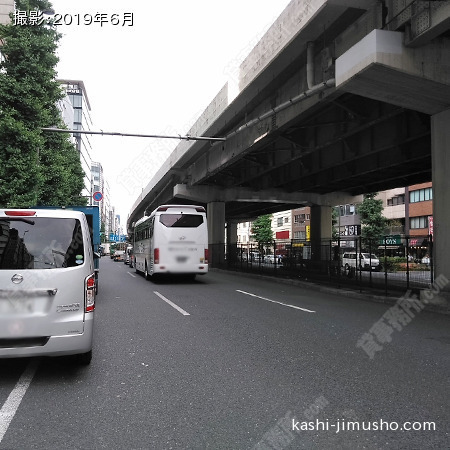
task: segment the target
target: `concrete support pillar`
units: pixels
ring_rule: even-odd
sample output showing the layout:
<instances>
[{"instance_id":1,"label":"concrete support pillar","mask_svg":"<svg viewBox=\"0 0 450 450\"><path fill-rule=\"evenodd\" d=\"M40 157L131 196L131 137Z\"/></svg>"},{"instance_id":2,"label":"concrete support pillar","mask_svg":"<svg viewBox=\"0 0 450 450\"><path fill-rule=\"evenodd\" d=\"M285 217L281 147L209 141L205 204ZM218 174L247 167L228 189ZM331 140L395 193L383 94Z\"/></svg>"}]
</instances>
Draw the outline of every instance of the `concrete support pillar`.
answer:
<instances>
[{"instance_id":1,"label":"concrete support pillar","mask_svg":"<svg viewBox=\"0 0 450 450\"><path fill-rule=\"evenodd\" d=\"M237 223L235 222L227 222L227 243L229 244L236 245L237 243Z\"/></svg>"},{"instance_id":2,"label":"concrete support pillar","mask_svg":"<svg viewBox=\"0 0 450 450\"><path fill-rule=\"evenodd\" d=\"M209 263L210 267L218 267L225 262L225 202L211 202L207 204L208 239L209 247Z\"/></svg>"},{"instance_id":3,"label":"concrete support pillar","mask_svg":"<svg viewBox=\"0 0 450 450\"><path fill-rule=\"evenodd\" d=\"M440 277L442 286L440 290L443 294L439 300L436 295L432 302L437 303L445 302L449 305L450 293L450 283L442 283L442 280L450 280L450 266L449 262L450 240L450 212L448 196L450 189L450 109L431 117L432 164L433 200L433 253L434 275L435 281Z\"/></svg>"},{"instance_id":4,"label":"concrete support pillar","mask_svg":"<svg viewBox=\"0 0 450 450\"><path fill-rule=\"evenodd\" d=\"M233 263L237 261L237 222L227 222L227 263Z\"/></svg>"},{"instance_id":5,"label":"concrete support pillar","mask_svg":"<svg viewBox=\"0 0 450 450\"><path fill-rule=\"evenodd\" d=\"M311 228L310 232L311 246L311 259L315 261L329 261L330 257L329 253L330 249L329 241L332 237L332 206L327 206L313 205L311 208ZM328 240L328 242L323 242L323 240Z\"/></svg>"}]
</instances>

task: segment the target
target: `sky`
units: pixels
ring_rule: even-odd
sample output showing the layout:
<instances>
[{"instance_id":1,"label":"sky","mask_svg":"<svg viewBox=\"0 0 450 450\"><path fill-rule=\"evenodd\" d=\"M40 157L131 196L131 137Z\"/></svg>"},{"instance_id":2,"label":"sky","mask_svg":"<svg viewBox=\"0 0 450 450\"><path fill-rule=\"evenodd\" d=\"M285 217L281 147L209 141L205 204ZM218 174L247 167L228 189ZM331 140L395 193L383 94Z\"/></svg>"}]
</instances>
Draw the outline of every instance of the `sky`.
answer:
<instances>
[{"instance_id":1,"label":"sky","mask_svg":"<svg viewBox=\"0 0 450 450\"><path fill-rule=\"evenodd\" d=\"M144 0L129 2L114 0L78 0L72 3L65 0L52 0L57 20L67 24L58 26L58 30L62 35L58 50L59 62L57 68L58 78L80 80L84 82L90 105L93 131L165 135L184 135L228 80L234 78L233 68L247 56L263 34L289 4L290 0L229 0L225 1L203 0ZM101 163L110 187L111 201L124 226L130 210L140 193L180 141L179 140L106 136L91 136L92 159ZM94 17L104 20L95 22Z\"/></svg>"}]
</instances>

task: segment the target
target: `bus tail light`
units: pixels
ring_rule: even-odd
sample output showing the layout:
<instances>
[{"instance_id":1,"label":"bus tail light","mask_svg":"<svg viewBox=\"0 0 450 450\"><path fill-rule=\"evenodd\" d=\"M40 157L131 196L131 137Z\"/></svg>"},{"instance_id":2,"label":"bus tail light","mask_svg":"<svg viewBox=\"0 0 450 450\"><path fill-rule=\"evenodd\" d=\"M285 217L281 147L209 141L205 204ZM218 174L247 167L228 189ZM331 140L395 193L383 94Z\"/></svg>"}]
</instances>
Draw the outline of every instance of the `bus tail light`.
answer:
<instances>
[{"instance_id":1,"label":"bus tail light","mask_svg":"<svg viewBox=\"0 0 450 450\"><path fill-rule=\"evenodd\" d=\"M94 311L95 307L95 274L92 274L85 279L85 312L90 312Z\"/></svg>"},{"instance_id":2,"label":"bus tail light","mask_svg":"<svg viewBox=\"0 0 450 450\"><path fill-rule=\"evenodd\" d=\"M154 251L154 264L159 264L159 248L155 248Z\"/></svg>"},{"instance_id":3,"label":"bus tail light","mask_svg":"<svg viewBox=\"0 0 450 450\"><path fill-rule=\"evenodd\" d=\"M209 249L205 249L205 253L204 257L205 255L204 262L206 264L208 264L209 254Z\"/></svg>"}]
</instances>

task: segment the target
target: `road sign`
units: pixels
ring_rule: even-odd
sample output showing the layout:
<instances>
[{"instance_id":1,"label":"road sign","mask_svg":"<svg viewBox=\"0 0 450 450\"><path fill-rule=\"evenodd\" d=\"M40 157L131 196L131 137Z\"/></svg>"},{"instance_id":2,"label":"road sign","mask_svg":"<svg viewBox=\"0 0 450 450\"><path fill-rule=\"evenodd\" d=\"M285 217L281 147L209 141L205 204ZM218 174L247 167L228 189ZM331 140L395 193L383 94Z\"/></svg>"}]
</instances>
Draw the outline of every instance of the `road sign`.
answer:
<instances>
[{"instance_id":1,"label":"road sign","mask_svg":"<svg viewBox=\"0 0 450 450\"><path fill-rule=\"evenodd\" d=\"M102 200L103 199L103 195L100 191L96 191L93 195L93 199L98 202Z\"/></svg>"},{"instance_id":2,"label":"road sign","mask_svg":"<svg viewBox=\"0 0 450 450\"><path fill-rule=\"evenodd\" d=\"M127 236L123 234L119 235L118 234L110 233L109 236L109 240L112 242L126 242L126 240Z\"/></svg>"}]
</instances>

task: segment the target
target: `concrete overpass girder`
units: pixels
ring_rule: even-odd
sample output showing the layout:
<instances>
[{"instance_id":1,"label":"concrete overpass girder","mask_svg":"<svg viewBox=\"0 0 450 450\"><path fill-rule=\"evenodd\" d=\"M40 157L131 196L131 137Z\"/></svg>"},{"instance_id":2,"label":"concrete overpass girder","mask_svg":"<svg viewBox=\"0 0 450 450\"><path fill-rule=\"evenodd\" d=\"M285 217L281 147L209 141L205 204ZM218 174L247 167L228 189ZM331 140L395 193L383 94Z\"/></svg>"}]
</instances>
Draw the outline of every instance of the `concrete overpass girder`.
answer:
<instances>
[{"instance_id":1,"label":"concrete overpass girder","mask_svg":"<svg viewBox=\"0 0 450 450\"><path fill-rule=\"evenodd\" d=\"M270 189L262 191L256 191L246 188L223 188L212 186L189 186L185 184L176 184L173 190L173 197L200 203L223 202L238 202L265 203L301 205L311 205L334 206L338 204L350 203L354 197L348 193L342 192L336 192L323 195L315 193L308 193L304 192L296 193L289 193L276 189Z\"/></svg>"},{"instance_id":2,"label":"concrete overpass girder","mask_svg":"<svg viewBox=\"0 0 450 450\"><path fill-rule=\"evenodd\" d=\"M450 47L448 38L441 38L419 48L407 48L404 44L404 33L375 29L336 60L336 88L365 97L380 100L406 108L432 115L447 110L450 106L450 73L442 62L450 60Z\"/></svg>"}]
</instances>

